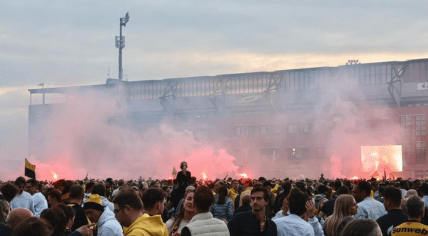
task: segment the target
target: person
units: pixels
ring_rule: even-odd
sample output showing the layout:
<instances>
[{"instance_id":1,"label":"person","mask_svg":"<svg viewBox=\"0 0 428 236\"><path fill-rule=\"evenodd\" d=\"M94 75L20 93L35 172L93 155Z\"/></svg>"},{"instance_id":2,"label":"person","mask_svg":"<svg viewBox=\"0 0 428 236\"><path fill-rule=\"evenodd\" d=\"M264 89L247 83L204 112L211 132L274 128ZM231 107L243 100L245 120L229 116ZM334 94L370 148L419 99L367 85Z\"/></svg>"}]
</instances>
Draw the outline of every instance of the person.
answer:
<instances>
[{"instance_id":1,"label":"person","mask_svg":"<svg viewBox=\"0 0 428 236\"><path fill-rule=\"evenodd\" d=\"M58 190L53 188L49 188L46 193L48 202L50 207L53 208L57 206L58 204L62 203L61 192Z\"/></svg>"},{"instance_id":2,"label":"person","mask_svg":"<svg viewBox=\"0 0 428 236\"><path fill-rule=\"evenodd\" d=\"M402 191L400 189L393 187L388 187L383 191L384 203L385 208L388 213L381 217L376 220L380 227L383 235L386 236L390 235L391 230L395 227L399 225L408 220L408 216L405 214L401 208L402 195Z\"/></svg>"},{"instance_id":3,"label":"person","mask_svg":"<svg viewBox=\"0 0 428 236\"><path fill-rule=\"evenodd\" d=\"M178 203L177 207L174 212L174 215L178 214L179 211L181 207L181 205L184 199L184 197L178 202ZM195 192L195 187L191 186L187 186L189 187L186 187L184 196L185 194L185 197L190 191Z\"/></svg>"},{"instance_id":4,"label":"person","mask_svg":"<svg viewBox=\"0 0 428 236\"><path fill-rule=\"evenodd\" d=\"M187 162L185 161L183 161L182 163L181 161L180 168L182 170L177 173L177 178L176 178L178 185L186 185L186 186L190 185L191 181L191 172L187 170L188 166Z\"/></svg>"},{"instance_id":5,"label":"person","mask_svg":"<svg viewBox=\"0 0 428 236\"><path fill-rule=\"evenodd\" d=\"M242 182L243 186L242 188L242 192L238 195L236 196L234 205L236 210L237 206L238 207L242 206L242 198L246 195L251 195L251 191L253 188L253 181L252 183L251 179L243 179Z\"/></svg>"},{"instance_id":6,"label":"person","mask_svg":"<svg viewBox=\"0 0 428 236\"><path fill-rule=\"evenodd\" d=\"M70 189L70 193L69 202L68 206L71 206L75 211L75 217L73 225L71 227L71 231L75 231L78 228L85 225L89 224L88 219L85 214L84 209L81 207L84 195L84 190L82 186L78 185L73 185Z\"/></svg>"},{"instance_id":7,"label":"person","mask_svg":"<svg viewBox=\"0 0 428 236\"><path fill-rule=\"evenodd\" d=\"M341 232L346 225L349 221L354 220L353 215L356 215L358 207L355 200L353 196L346 194L341 194L335 202L333 214L327 218L324 224L324 234L327 236L339 236Z\"/></svg>"},{"instance_id":8,"label":"person","mask_svg":"<svg viewBox=\"0 0 428 236\"><path fill-rule=\"evenodd\" d=\"M110 211L108 207L104 207L102 204L102 200L100 195L96 194L91 194L85 203L83 208L87 216L91 223L96 223L98 227L98 236L123 236L122 228L118 221L116 220L114 215L112 211Z\"/></svg>"},{"instance_id":9,"label":"person","mask_svg":"<svg viewBox=\"0 0 428 236\"><path fill-rule=\"evenodd\" d=\"M1 194L5 199L7 201L10 203L14 197L18 194L19 190L18 189L14 184L7 183L2 186L1 185L0 192Z\"/></svg>"},{"instance_id":10,"label":"person","mask_svg":"<svg viewBox=\"0 0 428 236\"><path fill-rule=\"evenodd\" d=\"M229 236L229 231L224 221L222 221L213 217L213 216L209 211L214 202L214 196L209 188L205 186L201 186L196 189L194 196L193 203L194 209L194 215L190 222L183 228L181 232L181 236L209 235L224 236Z\"/></svg>"},{"instance_id":11,"label":"person","mask_svg":"<svg viewBox=\"0 0 428 236\"><path fill-rule=\"evenodd\" d=\"M26 186L26 182L24 177L19 177L15 180L14 184L18 187L18 192L17 194L10 203L11 209L20 208L25 208L29 210L34 214L35 214L34 204L32 196L27 192L25 191L24 190Z\"/></svg>"},{"instance_id":12,"label":"person","mask_svg":"<svg viewBox=\"0 0 428 236\"><path fill-rule=\"evenodd\" d=\"M108 207L111 212L113 212L114 208L113 203L109 201L107 197L106 196L106 187L102 184L96 184L92 189L91 195L92 194L97 194L101 197L102 203L103 208Z\"/></svg>"},{"instance_id":13,"label":"person","mask_svg":"<svg viewBox=\"0 0 428 236\"><path fill-rule=\"evenodd\" d=\"M231 183L231 187L228 193L229 193L229 196L232 200L234 202L236 198L239 193L239 181L237 179L233 179ZM234 208L235 209L238 207Z\"/></svg>"},{"instance_id":14,"label":"person","mask_svg":"<svg viewBox=\"0 0 428 236\"><path fill-rule=\"evenodd\" d=\"M48 208L48 204L46 199L44 195L38 190L38 182L34 179L28 179L26 183L26 189L29 194L31 194L33 199L35 212L34 211L34 216L36 217L40 217L40 215L43 210Z\"/></svg>"},{"instance_id":15,"label":"person","mask_svg":"<svg viewBox=\"0 0 428 236\"><path fill-rule=\"evenodd\" d=\"M242 200L242 206L237 208L236 209L234 213L234 216L239 213L242 212L247 212L252 210L252 208L250 204L251 204L251 196L249 195L244 195L243 199Z\"/></svg>"},{"instance_id":16,"label":"person","mask_svg":"<svg viewBox=\"0 0 428 236\"><path fill-rule=\"evenodd\" d=\"M236 214L228 224L229 231L231 236L263 235L270 236L277 235L277 227L275 223L270 219L266 216L265 212L266 206L269 200L269 194L266 188L258 187L252 189L250 193L252 211L243 212ZM243 201L245 197L244 195Z\"/></svg>"},{"instance_id":17,"label":"person","mask_svg":"<svg viewBox=\"0 0 428 236\"><path fill-rule=\"evenodd\" d=\"M10 205L8 201L4 200L0 200L0 224L4 224L6 221L8 214L9 216L10 210Z\"/></svg>"},{"instance_id":18,"label":"person","mask_svg":"<svg viewBox=\"0 0 428 236\"><path fill-rule=\"evenodd\" d=\"M17 208L10 211L5 224L0 224L0 235L5 236L13 235L12 234L18 224L27 219L33 217L33 213L29 210L25 208Z\"/></svg>"},{"instance_id":19,"label":"person","mask_svg":"<svg viewBox=\"0 0 428 236\"><path fill-rule=\"evenodd\" d=\"M382 236L382 232L381 231L378 224L374 220L370 219L357 219L349 222L343 230L341 236Z\"/></svg>"},{"instance_id":20,"label":"person","mask_svg":"<svg viewBox=\"0 0 428 236\"><path fill-rule=\"evenodd\" d=\"M313 236L315 235L319 236L323 235L322 228L318 220L314 215L315 203L304 193L298 188L292 190L289 197L288 204L290 214L287 216L275 219L274 222L276 223L278 231L278 236L292 235L294 236L309 235Z\"/></svg>"},{"instance_id":21,"label":"person","mask_svg":"<svg viewBox=\"0 0 428 236\"><path fill-rule=\"evenodd\" d=\"M287 198L292 188L292 185L290 181L285 181L282 186L282 190L284 190L279 194L277 195L274 206L274 212L276 212L278 214L279 211L283 209L283 207L284 199Z\"/></svg>"},{"instance_id":22,"label":"person","mask_svg":"<svg viewBox=\"0 0 428 236\"><path fill-rule=\"evenodd\" d=\"M15 236L48 236L52 235L53 231L52 226L47 223L46 221L35 217L31 217L21 222L16 229L13 234Z\"/></svg>"},{"instance_id":23,"label":"person","mask_svg":"<svg viewBox=\"0 0 428 236\"><path fill-rule=\"evenodd\" d=\"M405 197L407 193L407 189L409 188L408 183L407 181L403 180L401 181L400 182L400 189L402 193L402 198L404 198Z\"/></svg>"},{"instance_id":24,"label":"person","mask_svg":"<svg viewBox=\"0 0 428 236\"><path fill-rule=\"evenodd\" d=\"M65 225L65 229L64 234L67 236L74 230L71 229L74 223L75 217L75 211L72 207L67 205L67 206L63 204L60 204L56 207L59 208L64 212L65 218L64 222L66 222Z\"/></svg>"},{"instance_id":25,"label":"person","mask_svg":"<svg viewBox=\"0 0 428 236\"><path fill-rule=\"evenodd\" d=\"M391 236L409 236L413 235L415 236L424 235L428 235L428 226L421 223L422 218L423 219L425 211L425 205L423 201L417 196L413 196L408 199L406 205L408 212L409 217L407 221L403 223L392 229Z\"/></svg>"},{"instance_id":26,"label":"person","mask_svg":"<svg viewBox=\"0 0 428 236\"><path fill-rule=\"evenodd\" d=\"M143 212L143 203L135 191L131 188L124 188L116 194L113 200L114 208L114 212L117 219L124 228L125 226L124 233L125 236L139 236L143 235L145 236L150 235L155 236L168 236L168 231L166 225L162 221L161 215L155 215L151 216L148 214ZM153 196L145 196L146 202L145 204L153 207L162 200L156 199L156 194ZM153 195L149 188L143 195L148 194ZM162 197L163 200L163 194Z\"/></svg>"},{"instance_id":27,"label":"person","mask_svg":"<svg viewBox=\"0 0 428 236\"><path fill-rule=\"evenodd\" d=\"M369 182L365 181L362 181L355 185L352 193L354 197L358 204L358 213L354 217L357 219L371 219L376 220L380 217L387 214L384 205L370 196L371 192L371 187Z\"/></svg>"},{"instance_id":28,"label":"person","mask_svg":"<svg viewBox=\"0 0 428 236\"><path fill-rule=\"evenodd\" d=\"M52 236L64 236L65 234L66 226L68 222L67 218L63 210L59 207L62 204L58 204L55 208L50 208L46 209L41 213L40 218L46 220L52 226L53 232Z\"/></svg>"},{"instance_id":29,"label":"person","mask_svg":"<svg viewBox=\"0 0 428 236\"><path fill-rule=\"evenodd\" d=\"M333 215L335 202L337 198L333 198L333 199L327 201L321 209L320 213L319 214L320 217L324 217L326 218L331 215ZM348 187L344 186L340 186L337 190L336 193L337 197L343 194L350 194L350 191Z\"/></svg>"},{"instance_id":30,"label":"person","mask_svg":"<svg viewBox=\"0 0 428 236\"><path fill-rule=\"evenodd\" d=\"M194 215L193 200L195 191L194 187L193 190L189 190L185 195L183 204L180 207L178 214L173 218L169 219L166 223L167 228L169 233L169 236L173 236L179 233L181 233L181 231L190 221Z\"/></svg>"},{"instance_id":31,"label":"person","mask_svg":"<svg viewBox=\"0 0 428 236\"><path fill-rule=\"evenodd\" d=\"M264 181L263 186L265 188L268 190L269 198L267 206L266 204L266 208L265 212L267 216L267 217L272 218L274 215L274 210L275 198L274 193L271 192L271 191L274 187L274 185L269 181Z\"/></svg>"},{"instance_id":32,"label":"person","mask_svg":"<svg viewBox=\"0 0 428 236\"><path fill-rule=\"evenodd\" d=\"M164 210L164 196L162 190L157 188L150 188L143 194L142 198L144 209L144 213L145 213L151 216L159 215L163 215L162 214Z\"/></svg>"},{"instance_id":33,"label":"person","mask_svg":"<svg viewBox=\"0 0 428 236\"><path fill-rule=\"evenodd\" d=\"M210 211L213 215L213 217L228 222L232 219L233 215L233 203L231 199L227 196L227 188L224 186L222 186L217 190L217 194L215 196L215 200L213 205L210 210Z\"/></svg>"}]
</instances>

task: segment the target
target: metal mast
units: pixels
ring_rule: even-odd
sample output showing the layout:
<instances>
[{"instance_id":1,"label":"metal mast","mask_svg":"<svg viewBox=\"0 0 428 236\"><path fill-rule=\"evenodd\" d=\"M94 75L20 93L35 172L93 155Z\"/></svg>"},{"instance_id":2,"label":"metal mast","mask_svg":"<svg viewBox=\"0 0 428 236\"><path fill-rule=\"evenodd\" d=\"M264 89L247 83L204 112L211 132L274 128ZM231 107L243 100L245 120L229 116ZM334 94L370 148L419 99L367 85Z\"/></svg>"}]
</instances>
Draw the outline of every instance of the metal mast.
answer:
<instances>
[{"instance_id":1,"label":"metal mast","mask_svg":"<svg viewBox=\"0 0 428 236\"><path fill-rule=\"evenodd\" d=\"M122 59L122 50L125 46L125 38L126 37L122 36L122 26L125 26L126 28L126 25L129 20L129 12L127 12L125 16L126 17L120 18L120 36L116 36L116 41L115 43L117 48L119 48L119 78L117 79L122 80L123 78Z\"/></svg>"}]
</instances>

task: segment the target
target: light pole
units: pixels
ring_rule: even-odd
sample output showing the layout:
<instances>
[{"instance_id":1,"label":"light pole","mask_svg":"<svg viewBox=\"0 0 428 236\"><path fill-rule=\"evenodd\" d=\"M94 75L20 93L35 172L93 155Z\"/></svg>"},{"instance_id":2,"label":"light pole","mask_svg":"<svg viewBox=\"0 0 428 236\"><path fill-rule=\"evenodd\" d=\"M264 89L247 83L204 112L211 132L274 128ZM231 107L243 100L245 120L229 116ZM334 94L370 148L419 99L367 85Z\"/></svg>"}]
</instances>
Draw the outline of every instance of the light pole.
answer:
<instances>
[{"instance_id":1,"label":"light pole","mask_svg":"<svg viewBox=\"0 0 428 236\"><path fill-rule=\"evenodd\" d=\"M117 48L119 48L119 80L121 80L123 79L122 60L122 50L125 46L125 39L123 35L122 37L122 26L125 26L126 28L126 25L129 20L129 12L127 12L125 16L126 17L120 18L120 36L116 36L116 41L115 43Z\"/></svg>"}]
</instances>

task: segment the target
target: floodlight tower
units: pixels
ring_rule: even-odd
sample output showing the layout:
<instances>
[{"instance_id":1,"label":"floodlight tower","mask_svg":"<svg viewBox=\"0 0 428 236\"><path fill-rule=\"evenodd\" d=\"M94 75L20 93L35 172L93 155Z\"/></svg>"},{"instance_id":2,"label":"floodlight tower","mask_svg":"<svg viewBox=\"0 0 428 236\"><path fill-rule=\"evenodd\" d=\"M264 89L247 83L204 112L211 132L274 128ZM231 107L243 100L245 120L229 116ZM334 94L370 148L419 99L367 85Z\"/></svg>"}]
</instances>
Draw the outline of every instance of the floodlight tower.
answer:
<instances>
[{"instance_id":1,"label":"floodlight tower","mask_svg":"<svg viewBox=\"0 0 428 236\"><path fill-rule=\"evenodd\" d=\"M119 48L119 78L117 79L121 80L123 79L122 60L122 50L125 46L125 38L126 37L122 36L122 26L125 26L126 28L126 25L129 20L129 12L127 12L125 16L126 17L120 18L120 36L116 36L116 40L115 43L117 48Z\"/></svg>"}]
</instances>

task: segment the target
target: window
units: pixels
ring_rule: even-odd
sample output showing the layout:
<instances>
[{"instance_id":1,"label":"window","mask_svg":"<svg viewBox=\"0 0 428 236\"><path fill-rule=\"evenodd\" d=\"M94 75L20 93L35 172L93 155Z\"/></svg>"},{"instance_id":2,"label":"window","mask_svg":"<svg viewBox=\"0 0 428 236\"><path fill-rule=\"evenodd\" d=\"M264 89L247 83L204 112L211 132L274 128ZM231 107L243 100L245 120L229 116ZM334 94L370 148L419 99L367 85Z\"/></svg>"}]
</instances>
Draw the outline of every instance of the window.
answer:
<instances>
[{"instance_id":1,"label":"window","mask_svg":"<svg viewBox=\"0 0 428 236\"><path fill-rule=\"evenodd\" d=\"M261 125L261 134L264 135L269 135L270 133L269 125Z\"/></svg>"},{"instance_id":2,"label":"window","mask_svg":"<svg viewBox=\"0 0 428 236\"><path fill-rule=\"evenodd\" d=\"M410 134L411 122L411 116L401 116L401 124L402 126L405 130L406 135L409 135Z\"/></svg>"},{"instance_id":3,"label":"window","mask_svg":"<svg viewBox=\"0 0 428 236\"><path fill-rule=\"evenodd\" d=\"M290 159L296 159L296 148L287 148L287 157Z\"/></svg>"},{"instance_id":4,"label":"window","mask_svg":"<svg viewBox=\"0 0 428 236\"><path fill-rule=\"evenodd\" d=\"M241 136L241 127L240 126L236 126L235 129L235 135L237 136Z\"/></svg>"},{"instance_id":5,"label":"window","mask_svg":"<svg viewBox=\"0 0 428 236\"><path fill-rule=\"evenodd\" d=\"M280 148L263 148L259 150L262 157L267 158L273 161L274 161L279 158L280 158Z\"/></svg>"},{"instance_id":6,"label":"window","mask_svg":"<svg viewBox=\"0 0 428 236\"><path fill-rule=\"evenodd\" d=\"M426 134L426 126L425 115L417 115L416 118L415 131L415 135L418 136L425 136Z\"/></svg>"},{"instance_id":7,"label":"window","mask_svg":"<svg viewBox=\"0 0 428 236\"><path fill-rule=\"evenodd\" d=\"M301 124L301 132L304 133L308 134L309 132L309 124L305 123L306 124Z\"/></svg>"},{"instance_id":8,"label":"window","mask_svg":"<svg viewBox=\"0 0 428 236\"><path fill-rule=\"evenodd\" d=\"M426 142L416 142L416 163L426 163Z\"/></svg>"},{"instance_id":9,"label":"window","mask_svg":"<svg viewBox=\"0 0 428 236\"><path fill-rule=\"evenodd\" d=\"M277 124L274 124L272 130L273 128L273 134L279 134L281 131L281 126Z\"/></svg>"},{"instance_id":10,"label":"window","mask_svg":"<svg viewBox=\"0 0 428 236\"><path fill-rule=\"evenodd\" d=\"M298 132L297 125L298 124L289 124L288 127L288 133L292 134L290 133L296 133Z\"/></svg>"},{"instance_id":11,"label":"window","mask_svg":"<svg viewBox=\"0 0 428 236\"><path fill-rule=\"evenodd\" d=\"M247 129L247 135L250 136L254 135L256 128L254 125L251 125L246 127Z\"/></svg>"}]
</instances>

